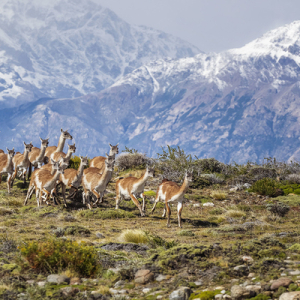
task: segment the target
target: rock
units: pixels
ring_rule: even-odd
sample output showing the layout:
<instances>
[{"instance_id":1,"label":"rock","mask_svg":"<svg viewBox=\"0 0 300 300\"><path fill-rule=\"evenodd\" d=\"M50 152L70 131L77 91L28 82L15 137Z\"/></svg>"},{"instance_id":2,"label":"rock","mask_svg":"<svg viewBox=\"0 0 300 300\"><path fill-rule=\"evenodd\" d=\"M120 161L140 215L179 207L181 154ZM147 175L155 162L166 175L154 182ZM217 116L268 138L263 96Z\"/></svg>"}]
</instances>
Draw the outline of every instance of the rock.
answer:
<instances>
[{"instance_id":1,"label":"rock","mask_svg":"<svg viewBox=\"0 0 300 300\"><path fill-rule=\"evenodd\" d=\"M223 294L217 294L216 296L215 294L215 299L218 300L224 299L223 298Z\"/></svg>"},{"instance_id":2,"label":"rock","mask_svg":"<svg viewBox=\"0 0 300 300\"><path fill-rule=\"evenodd\" d=\"M70 283L70 285L78 285L82 283L80 282L82 282L80 278L76 277L72 277L74 278L71 278Z\"/></svg>"},{"instance_id":3,"label":"rock","mask_svg":"<svg viewBox=\"0 0 300 300\"><path fill-rule=\"evenodd\" d=\"M240 300L250 298L255 296L256 294L256 293L250 290L248 290L244 287L238 286L239 285L235 285L231 287L231 296L233 299Z\"/></svg>"},{"instance_id":4,"label":"rock","mask_svg":"<svg viewBox=\"0 0 300 300\"><path fill-rule=\"evenodd\" d=\"M223 294L223 299L231 300L233 298L229 295L225 294L224 296Z\"/></svg>"},{"instance_id":5,"label":"rock","mask_svg":"<svg viewBox=\"0 0 300 300\"><path fill-rule=\"evenodd\" d=\"M287 277L283 277L285 278L280 278L276 280L272 283L271 288L272 291L276 290L280 287L282 286L284 287L288 287L289 285L289 284L293 283L293 280Z\"/></svg>"},{"instance_id":6,"label":"rock","mask_svg":"<svg viewBox=\"0 0 300 300\"><path fill-rule=\"evenodd\" d=\"M234 268L233 270L240 275L246 275L249 271L248 266L244 265L240 265L235 267Z\"/></svg>"},{"instance_id":7,"label":"rock","mask_svg":"<svg viewBox=\"0 0 300 300\"><path fill-rule=\"evenodd\" d=\"M248 277L250 278L254 278L255 277L255 273L249 273Z\"/></svg>"},{"instance_id":8,"label":"rock","mask_svg":"<svg viewBox=\"0 0 300 300\"><path fill-rule=\"evenodd\" d=\"M271 288L271 284L266 284L262 286L262 290L265 291L270 291Z\"/></svg>"},{"instance_id":9,"label":"rock","mask_svg":"<svg viewBox=\"0 0 300 300\"><path fill-rule=\"evenodd\" d=\"M159 297L158 295L156 299L158 300L163 299L163 296L159 295Z\"/></svg>"},{"instance_id":10,"label":"rock","mask_svg":"<svg viewBox=\"0 0 300 300\"><path fill-rule=\"evenodd\" d=\"M150 270L140 269L142 270L138 270L135 275L135 283L144 284L149 282L153 280L154 279L154 275Z\"/></svg>"},{"instance_id":11,"label":"rock","mask_svg":"<svg viewBox=\"0 0 300 300\"><path fill-rule=\"evenodd\" d=\"M291 292L283 293L279 298L279 300L300 300L300 291L294 291L296 292Z\"/></svg>"},{"instance_id":12,"label":"rock","mask_svg":"<svg viewBox=\"0 0 300 300\"><path fill-rule=\"evenodd\" d=\"M197 286L199 286L203 285L203 281L202 280L198 280L195 282L193 283Z\"/></svg>"},{"instance_id":13,"label":"rock","mask_svg":"<svg viewBox=\"0 0 300 300\"><path fill-rule=\"evenodd\" d=\"M120 280L115 283L114 288L116 288L124 286L126 283L124 280Z\"/></svg>"},{"instance_id":14,"label":"rock","mask_svg":"<svg viewBox=\"0 0 300 300\"><path fill-rule=\"evenodd\" d=\"M30 285L34 285L35 283L35 281L33 280L27 280L26 283Z\"/></svg>"},{"instance_id":15,"label":"rock","mask_svg":"<svg viewBox=\"0 0 300 300\"><path fill-rule=\"evenodd\" d=\"M69 284L70 282L70 278L64 275L52 274L47 277L47 282L52 284L56 284L59 285L65 283L65 284Z\"/></svg>"},{"instance_id":16,"label":"rock","mask_svg":"<svg viewBox=\"0 0 300 300\"><path fill-rule=\"evenodd\" d=\"M109 251L119 251L134 252L142 255L146 253L147 250L149 250L149 247L144 245L142 246L137 244L129 243L124 244L120 243L109 243L101 247L103 249Z\"/></svg>"},{"instance_id":17,"label":"rock","mask_svg":"<svg viewBox=\"0 0 300 300\"><path fill-rule=\"evenodd\" d=\"M289 275L295 276L296 275L300 275L300 271L298 270L294 270L296 271L291 271L290 270Z\"/></svg>"},{"instance_id":18,"label":"rock","mask_svg":"<svg viewBox=\"0 0 300 300\"><path fill-rule=\"evenodd\" d=\"M206 207L214 207L215 206L214 203L210 202L206 202L208 203L204 203L203 206Z\"/></svg>"},{"instance_id":19,"label":"rock","mask_svg":"<svg viewBox=\"0 0 300 300\"><path fill-rule=\"evenodd\" d=\"M195 203L197 204L193 204L193 207L201 207L201 204L199 203Z\"/></svg>"},{"instance_id":20,"label":"rock","mask_svg":"<svg viewBox=\"0 0 300 300\"><path fill-rule=\"evenodd\" d=\"M244 256L243 255L242 260L248 263L253 263L254 261L252 257L250 256Z\"/></svg>"},{"instance_id":21,"label":"rock","mask_svg":"<svg viewBox=\"0 0 300 300\"><path fill-rule=\"evenodd\" d=\"M188 287L180 287L179 289L172 292L169 297L170 300L188 300L192 292L190 288Z\"/></svg>"},{"instance_id":22,"label":"rock","mask_svg":"<svg viewBox=\"0 0 300 300\"><path fill-rule=\"evenodd\" d=\"M249 285L245 287L247 290L253 291L257 294L259 294L261 291L261 286L259 285Z\"/></svg>"},{"instance_id":23,"label":"rock","mask_svg":"<svg viewBox=\"0 0 300 300\"><path fill-rule=\"evenodd\" d=\"M41 282L37 282L37 285L42 288L45 287L46 283L46 281L39 281Z\"/></svg>"},{"instance_id":24,"label":"rock","mask_svg":"<svg viewBox=\"0 0 300 300\"><path fill-rule=\"evenodd\" d=\"M72 297L76 295L79 291L79 289L78 288L68 287L63 287L65 288L61 288L60 290L63 295L68 297L72 296Z\"/></svg>"},{"instance_id":25,"label":"rock","mask_svg":"<svg viewBox=\"0 0 300 300\"><path fill-rule=\"evenodd\" d=\"M226 292L226 290L222 290L221 293L222 294L224 295Z\"/></svg>"},{"instance_id":26,"label":"rock","mask_svg":"<svg viewBox=\"0 0 300 300\"><path fill-rule=\"evenodd\" d=\"M100 293L96 291L92 291L91 293L93 297L93 299L98 300L107 300L108 298Z\"/></svg>"},{"instance_id":27,"label":"rock","mask_svg":"<svg viewBox=\"0 0 300 300\"><path fill-rule=\"evenodd\" d=\"M222 286L218 286L213 289L215 290L224 290L226 288Z\"/></svg>"},{"instance_id":28,"label":"rock","mask_svg":"<svg viewBox=\"0 0 300 300\"><path fill-rule=\"evenodd\" d=\"M151 290L151 288L144 288L142 291L144 294L149 293Z\"/></svg>"},{"instance_id":29,"label":"rock","mask_svg":"<svg viewBox=\"0 0 300 300\"><path fill-rule=\"evenodd\" d=\"M100 239L104 239L106 237L104 235L99 232L97 232L96 235L96 237Z\"/></svg>"},{"instance_id":30,"label":"rock","mask_svg":"<svg viewBox=\"0 0 300 300\"><path fill-rule=\"evenodd\" d=\"M167 275L163 275L161 274L159 275L154 279L159 282L160 282L169 278L168 277Z\"/></svg>"}]
</instances>

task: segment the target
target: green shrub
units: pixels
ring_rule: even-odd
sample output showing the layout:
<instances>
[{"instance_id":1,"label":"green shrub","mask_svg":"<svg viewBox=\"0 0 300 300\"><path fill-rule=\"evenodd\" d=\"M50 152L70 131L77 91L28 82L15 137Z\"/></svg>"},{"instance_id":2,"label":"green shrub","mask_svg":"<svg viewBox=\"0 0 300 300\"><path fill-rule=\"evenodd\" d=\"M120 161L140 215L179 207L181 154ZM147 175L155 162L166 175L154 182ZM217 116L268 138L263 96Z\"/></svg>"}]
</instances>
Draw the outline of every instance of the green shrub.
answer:
<instances>
[{"instance_id":1,"label":"green shrub","mask_svg":"<svg viewBox=\"0 0 300 300\"><path fill-rule=\"evenodd\" d=\"M267 295L262 294L258 294L258 295L249 299L250 300L266 300L271 299L271 297Z\"/></svg>"},{"instance_id":2,"label":"green shrub","mask_svg":"<svg viewBox=\"0 0 300 300\"><path fill-rule=\"evenodd\" d=\"M77 212L77 214L80 218L81 217L88 219L111 219L130 218L134 218L136 217L133 213L125 211L120 209L116 210L117 209L111 209L105 210L98 208L99 209L88 210L84 210Z\"/></svg>"},{"instance_id":3,"label":"green shrub","mask_svg":"<svg viewBox=\"0 0 300 300\"><path fill-rule=\"evenodd\" d=\"M189 299L195 299L200 298L202 300L213 300L215 296L216 295L220 293L220 290L217 290L213 291L204 291L199 294L193 294L195 293L191 294L191 295Z\"/></svg>"},{"instance_id":4,"label":"green shrub","mask_svg":"<svg viewBox=\"0 0 300 300\"><path fill-rule=\"evenodd\" d=\"M148 238L146 234L143 230L136 229L132 230L130 229L129 229L122 231L122 232L119 238L122 242L131 243L135 243L139 244L140 243L145 244L148 242Z\"/></svg>"},{"instance_id":5,"label":"green shrub","mask_svg":"<svg viewBox=\"0 0 300 300\"><path fill-rule=\"evenodd\" d=\"M278 216L283 217L289 212L290 208L289 206L283 203L279 202L274 202L276 203L271 203L266 205L267 210Z\"/></svg>"},{"instance_id":6,"label":"green shrub","mask_svg":"<svg viewBox=\"0 0 300 300\"><path fill-rule=\"evenodd\" d=\"M253 184L251 189L248 191L253 192L254 192L260 195L268 196L272 197L279 196L278 193L279 188L278 187L278 183L274 180L270 178L264 178L257 181Z\"/></svg>"},{"instance_id":7,"label":"green shrub","mask_svg":"<svg viewBox=\"0 0 300 300\"><path fill-rule=\"evenodd\" d=\"M297 243L293 245L289 248L289 250L294 251L300 252L300 244L298 243Z\"/></svg>"},{"instance_id":8,"label":"green shrub","mask_svg":"<svg viewBox=\"0 0 300 300\"><path fill-rule=\"evenodd\" d=\"M79 156L72 156L69 162L69 164L68 168L72 168L78 170L78 169L80 165L81 160Z\"/></svg>"},{"instance_id":9,"label":"green shrub","mask_svg":"<svg viewBox=\"0 0 300 300\"><path fill-rule=\"evenodd\" d=\"M29 266L37 272L49 273L60 272L63 270L68 269L81 275L89 277L95 275L100 268L98 261L98 254L94 247L88 246L84 243L79 243L61 239L52 239L44 242L33 241L29 243L21 249L21 253L29 264Z\"/></svg>"},{"instance_id":10,"label":"green shrub","mask_svg":"<svg viewBox=\"0 0 300 300\"><path fill-rule=\"evenodd\" d=\"M156 192L155 192L151 190L149 191L145 191L144 194L145 196L152 197L156 197Z\"/></svg>"},{"instance_id":11,"label":"green shrub","mask_svg":"<svg viewBox=\"0 0 300 300\"><path fill-rule=\"evenodd\" d=\"M298 289L298 285L294 283L291 283L288 288L290 292L291 291L296 291Z\"/></svg>"},{"instance_id":12,"label":"green shrub","mask_svg":"<svg viewBox=\"0 0 300 300\"><path fill-rule=\"evenodd\" d=\"M223 209L219 208L215 208L208 211L208 213L212 215L220 215L225 211Z\"/></svg>"},{"instance_id":13,"label":"green shrub","mask_svg":"<svg viewBox=\"0 0 300 300\"><path fill-rule=\"evenodd\" d=\"M195 236L195 235L192 231L186 230L182 230L178 232L177 235L182 236Z\"/></svg>"},{"instance_id":14,"label":"green shrub","mask_svg":"<svg viewBox=\"0 0 300 300\"><path fill-rule=\"evenodd\" d=\"M118 166L119 170L125 170L135 168L141 169L145 169L146 167L146 165L151 164L151 159L146 156L146 154L138 153L124 153L120 155L119 155L116 160L116 165Z\"/></svg>"},{"instance_id":15,"label":"green shrub","mask_svg":"<svg viewBox=\"0 0 300 300\"><path fill-rule=\"evenodd\" d=\"M74 235L85 236L89 236L91 232L90 231L90 230L84 227L76 225L72 226L67 226L63 228L58 228L53 231L54 234L58 237L60 237L66 235Z\"/></svg>"}]
</instances>

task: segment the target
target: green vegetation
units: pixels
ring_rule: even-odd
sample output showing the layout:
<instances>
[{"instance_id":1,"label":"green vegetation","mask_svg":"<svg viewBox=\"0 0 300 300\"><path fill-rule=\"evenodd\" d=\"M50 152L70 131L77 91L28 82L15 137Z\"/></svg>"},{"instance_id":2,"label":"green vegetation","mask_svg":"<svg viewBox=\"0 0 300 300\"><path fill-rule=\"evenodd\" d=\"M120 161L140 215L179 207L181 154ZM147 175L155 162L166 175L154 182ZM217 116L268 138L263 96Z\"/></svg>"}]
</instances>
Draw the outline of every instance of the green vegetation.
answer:
<instances>
[{"instance_id":1,"label":"green vegetation","mask_svg":"<svg viewBox=\"0 0 300 300\"><path fill-rule=\"evenodd\" d=\"M89 277L95 275L100 268L100 266L97 259L98 255L94 248L83 243L74 242L60 239L51 239L43 242L38 242L34 241L28 243L20 249L22 255L26 260L31 268L38 272L60 272L67 269L71 270L83 276Z\"/></svg>"},{"instance_id":2,"label":"green vegetation","mask_svg":"<svg viewBox=\"0 0 300 300\"><path fill-rule=\"evenodd\" d=\"M277 182L273 179L269 178L264 178L259 180L254 183L250 190L250 192L254 192L260 195L273 197L278 196L278 191L279 187Z\"/></svg>"}]
</instances>

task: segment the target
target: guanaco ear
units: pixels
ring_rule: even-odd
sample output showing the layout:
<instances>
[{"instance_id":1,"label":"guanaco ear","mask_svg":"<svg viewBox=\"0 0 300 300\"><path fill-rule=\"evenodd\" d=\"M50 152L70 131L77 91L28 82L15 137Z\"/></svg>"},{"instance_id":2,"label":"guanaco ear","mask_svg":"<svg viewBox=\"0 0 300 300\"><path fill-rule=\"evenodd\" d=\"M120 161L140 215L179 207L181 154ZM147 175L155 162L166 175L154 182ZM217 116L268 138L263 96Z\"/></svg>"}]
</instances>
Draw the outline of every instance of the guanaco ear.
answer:
<instances>
[{"instance_id":1,"label":"guanaco ear","mask_svg":"<svg viewBox=\"0 0 300 300\"><path fill-rule=\"evenodd\" d=\"M14 151L14 146L12 150ZM8 150L8 149L7 148L7 150Z\"/></svg>"},{"instance_id":2,"label":"guanaco ear","mask_svg":"<svg viewBox=\"0 0 300 300\"><path fill-rule=\"evenodd\" d=\"M118 142L116 146L120 145L119 144Z\"/></svg>"},{"instance_id":3,"label":"guanaco ear","mask_svg":"<svg viewBox=\"0 0 300 300\"><path fill-rule=\"evenodd\" d=\"M61 127L61 132L63 132L63 129Z\"/></svg>"},{"instance_id":4,"label":"guanaco ear","mask_svg":"<svg viewBox=\"0 0 300 300\"><path fill-rule=\"evenodd\" d=\"M56 162L51 158L51 164L53 164L53 166Z\"/></svg>"},{"instance_id":5,"label":"guanaco ear","mask_svg":"<svg viewBox=\"0 0 300 300\"><path fill-rule=\"evenodd\" d=\"M112 148L113 147L109 142L109 146Z\"/></svg>"},{"instance_id":6,"label":"guanaco ear","mask_svg":"<svg viewBox=\"0 0 300 300\"><path fill-rule=\"evenodd\" d=\"M32 144L32 140L30 143L30 145L34 146Z\"/></svg>"},{"instance_id":7,"label":"guanaco ear","mask_svg":"<svg viewBox=\"0 0 300 300\"><path fill-rule=\"evenodd\" d=\"M9 152L9 150L6 146L7 152Z\"/></svg>"},{"instance_id":8,"label":"guanaco ear","mask_svg":"<svg viewBox=\"0 0 300 300\"><path fill-rule=\"evenodd\" d=\"M43 139L40 137L39 137L42 142L43 142Z\"/></svg>"},{"instance_id":9,"label":"guanaco ear","mask_svg":"<svg viewBox=\"0 0 300 300\"><path fill-rule=\"evenodd\" d=\"M23 140L23 142L26 147L26 144Z\"/></svg>"},{"instance_id":10,"label":"guanaco ear","mask_svg":"<svg viewBox=\"0 0 300 300\"><path fill-rule=\"evenodd\" d=\"M105 153L107 158L110 156L106 153Z\"/></svg>"}]
</instances>

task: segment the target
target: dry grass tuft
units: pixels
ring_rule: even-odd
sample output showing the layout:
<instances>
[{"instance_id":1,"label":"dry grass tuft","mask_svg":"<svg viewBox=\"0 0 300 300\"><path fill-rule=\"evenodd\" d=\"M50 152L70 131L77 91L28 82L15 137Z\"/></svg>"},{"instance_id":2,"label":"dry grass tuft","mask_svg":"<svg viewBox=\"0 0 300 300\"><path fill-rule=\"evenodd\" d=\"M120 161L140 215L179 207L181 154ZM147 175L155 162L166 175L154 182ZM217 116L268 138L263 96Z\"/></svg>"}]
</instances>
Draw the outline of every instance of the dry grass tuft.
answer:
<instances>
[{"instance_id":1,"label":"dry grass tuft","mask_svg":"<svg viewBox=\"0 0 300 300\"><path fill-rule=\"evenodd\" d=\"M231 210L226 211L226 213L224 215L227 217L235 218L239 218L246 217L246 213L242 211L238 210L231 209Z\"/></svg>"},{"instance_id":2,"label":"dry grass tuft","mask_svg":"<svg viewBox=\"0 0 300 300\"><path fill-rule=\"evenodd\" d=\"M148 239L146 234L144 231L137 229L132 230L128 229L128 230L123 231L120 236L119 239L121 242L134 243L138 243L136 244L142 243L144 244L148 242Z\"/></svg>"},{"instance_id":3,"label":"dry grass tuft","mask_svg":"<svg viewBox=\"0 0 300 300\"><path fill-rule=\"evenodd\" d=\"M227 197L228 196L226 192L222 191L214 191L209 195L216 200L225 200Z\"/></svg>"}]
</instances>

